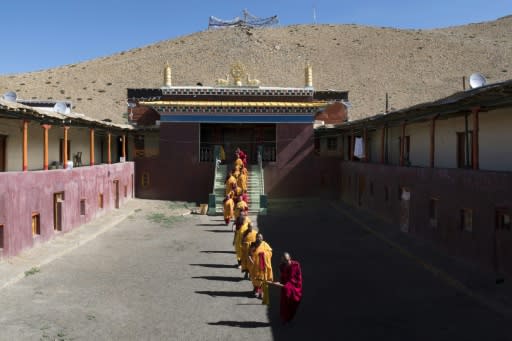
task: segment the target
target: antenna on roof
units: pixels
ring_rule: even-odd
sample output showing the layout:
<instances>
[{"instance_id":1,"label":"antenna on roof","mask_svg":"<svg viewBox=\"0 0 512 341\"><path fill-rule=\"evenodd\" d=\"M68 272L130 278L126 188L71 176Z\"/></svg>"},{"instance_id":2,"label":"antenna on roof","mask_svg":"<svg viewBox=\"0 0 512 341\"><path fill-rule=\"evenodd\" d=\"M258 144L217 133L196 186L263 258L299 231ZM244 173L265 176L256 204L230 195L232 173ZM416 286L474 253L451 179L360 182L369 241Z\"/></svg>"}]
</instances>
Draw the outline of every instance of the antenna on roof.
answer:
<instances>
[{"instance_id":1,"label":"antenna on roof","mask_svg":"<svg viewBox=\"0 0 512 341\"><path fill-rule=\"evenodd\" d=\"M484 86L487 82L485 77L480 73L476 72L478 73L475 73L471 74L469 79L470 87L473 89Z\"/></svg>"},{"instance_id":2,"label":"antenna on roof","mask_svg":"<svg viewBox=\"0 0 512 341\"><path fill-rule=\"evenodd\" d=\"M67 106L68 105L64 102L58 102L54 105L53 110L53 111L61 114L65 114L69 113Z\"/></svg>"},{"instance_id":3,"label":"antenna on roof","mask_svg":"<svg viewBox=\"0 0 512 341\"><path fill-rule=\"evenodd\" d=\"M17 94L13 91L7 91L7 92L3 94L2 99L8 102L11 102L15 103L17 100Z\"/></svg>"}]
</instances>

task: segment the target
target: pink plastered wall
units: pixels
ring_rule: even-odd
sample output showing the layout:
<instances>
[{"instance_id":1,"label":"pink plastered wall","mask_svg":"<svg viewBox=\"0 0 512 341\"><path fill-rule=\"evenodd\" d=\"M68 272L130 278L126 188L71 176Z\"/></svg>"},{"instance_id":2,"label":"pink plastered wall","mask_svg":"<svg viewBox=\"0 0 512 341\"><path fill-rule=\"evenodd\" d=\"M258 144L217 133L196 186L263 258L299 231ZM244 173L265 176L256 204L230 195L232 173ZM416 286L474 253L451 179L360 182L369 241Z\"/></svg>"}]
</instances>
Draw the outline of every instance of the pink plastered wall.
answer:
<instances>
[{"instance_id":1,"label":"pink plastered wall","mask_svg":"<svg viewBox=\"0 0 512 341\"><path fill-rule=\"evenodd\" d=\"M106 214L115 208L115 180L119 180L119 204L132 197L132 182L134 171L134 162L127 162L108 165L99 165L91 167L82 167L69 170L59 170L0 173L0 225L4 225L3 248L3 257L12 256L39 243L47 241L62 233L69 231L101 215ZM62 204L62 231L54 231L54 193L64 192L64 200ZM32 229L32 213L40 213L40 235L33 235ZM85 198L85 215L80 214L80 201ZM99 204L99 194L103 193L103 209Z\"/></svg>"}]
</instances>

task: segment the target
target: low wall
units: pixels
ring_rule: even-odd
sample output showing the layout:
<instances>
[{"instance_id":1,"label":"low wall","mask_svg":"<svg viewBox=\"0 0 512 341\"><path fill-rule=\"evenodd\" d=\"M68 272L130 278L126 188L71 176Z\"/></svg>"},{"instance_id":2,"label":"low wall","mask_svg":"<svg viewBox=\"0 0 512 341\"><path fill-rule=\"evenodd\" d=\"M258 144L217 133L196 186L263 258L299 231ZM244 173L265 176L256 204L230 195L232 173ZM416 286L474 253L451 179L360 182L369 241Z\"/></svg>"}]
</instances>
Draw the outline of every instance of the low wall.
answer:
<instances>
[{"instance_id":1,"label":"low wall","mask_svg":"<svg viewBox=\"0 0 512 341\"><path fill-rule=\"evenodd\" d=\"M512 230L496 230L496 215L498 210L511 213L512 199L510 192L512 185L512 173L508 172L473 171L474 170L403 167L344 161L341 164L341 196L344 201L368 210L396 225L398 230L405 217L408 222L408 232L434 242L450 254L468 259L489 270L512 274ZM472 230L468 231L462 228L461 209L472 210ZM431 199L436 199L437 215L437 223L433 225L431 219ZM400 189L405 187L410 191L410 202L404 205Z\"/></svg>"},{"instance_id":2,"label":"low wall","mask_svg":"<svg viewBox=\"0 0 512 341\"><path fill-rule=\"evenodd\" d=\"M133 197L133 182L134 166L133 162L127 162L108 165L99 165L91 167L82 167L69 170L59 170L0 173L0 225L3 225L3 256L12 256L38 243L47 241L60 233L68 231L87 222L115 208L116 204L116 186L114 181L118 181L119 187L119 205L129 198ZM54 230L54 193L63 192L61 231ZM39 214L40 234L32 235L32 214ZM81 212L81 200L85 200L85 210ZM100 207L100 194L103 195L103 208Z\"/></svg>"}]
</instances>

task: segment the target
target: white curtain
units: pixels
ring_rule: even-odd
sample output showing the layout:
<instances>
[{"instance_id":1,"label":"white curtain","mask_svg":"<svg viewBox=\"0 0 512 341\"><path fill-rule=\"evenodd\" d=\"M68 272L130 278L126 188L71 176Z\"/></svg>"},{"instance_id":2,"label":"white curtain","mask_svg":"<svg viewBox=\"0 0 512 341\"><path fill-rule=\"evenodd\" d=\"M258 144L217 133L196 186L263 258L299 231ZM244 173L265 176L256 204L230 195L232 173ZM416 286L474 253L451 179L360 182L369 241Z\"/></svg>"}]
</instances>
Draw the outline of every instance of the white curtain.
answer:
<instances>
[{"instance_id":1,"label":"white curtain","mask_svg":"<svg viewBox=\"0 0 512 341\"><path fill-rule=\"evenodd\" d=\"M355 138L354 149L354 156L359 158L363 158L365 156L364 151L364 143L362 138L361 137L357 137Z\"/></svg>"}]
</instances>

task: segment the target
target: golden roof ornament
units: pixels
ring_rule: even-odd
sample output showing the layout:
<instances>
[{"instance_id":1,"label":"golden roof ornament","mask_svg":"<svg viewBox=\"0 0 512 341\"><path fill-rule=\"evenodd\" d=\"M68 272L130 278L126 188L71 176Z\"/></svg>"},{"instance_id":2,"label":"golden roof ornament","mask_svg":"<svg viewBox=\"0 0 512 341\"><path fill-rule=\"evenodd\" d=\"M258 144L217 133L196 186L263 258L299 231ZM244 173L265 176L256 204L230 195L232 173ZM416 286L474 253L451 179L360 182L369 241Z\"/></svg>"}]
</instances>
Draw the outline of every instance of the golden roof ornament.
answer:
<instances>
[{"instance_id":1,"label":"golden roof ornament","mask_svg":"<svg viewBox=\"0 0 512 341\"><path fill-rule=\"evenodd\" d=\"M172 71L170 66L169 65L168 61L166 61L166 65L164 69L164 87L171 87L172 85Z\"/></svg>"},{"instance_id":2,"label":"golden roof ornament","mask_svg":"<svg viewBox=\"0 0 512 341\"><path fill-rule=\"evenodd\" d=\"M245 86L249 86L256 87L260 85L260 81L257 79L251 79L249 74L245 65L240 62L235 62L231 67L230 73L226 75L226 78L219 78L216 82L218 86L243 86L245 80Z\"/></svg>"},{"instance_id":3,"label":"golden roof ornament","mask_svg":"<svg viewBox=\"0 0 512 341\"><path fill-rule=\"evenodd\" d=\"M238 86L242 86L242 80L246 74L246 69L244 65L240 62L236 62L232 65L230 74L233 78L233 81L234 85Z\"/></svg>"},{"instance_id":4,"label":"golden roof ornament","mask_svg":"<svg viewBox=\"0 0 512 341\"><path fill-rule=\"evenodd\" d=\"M305 72L305 87L310 88L314 87L313 86L313 78L312 67L310 63L308 62L306 63Z\"/></svg>"}]
</instances>

